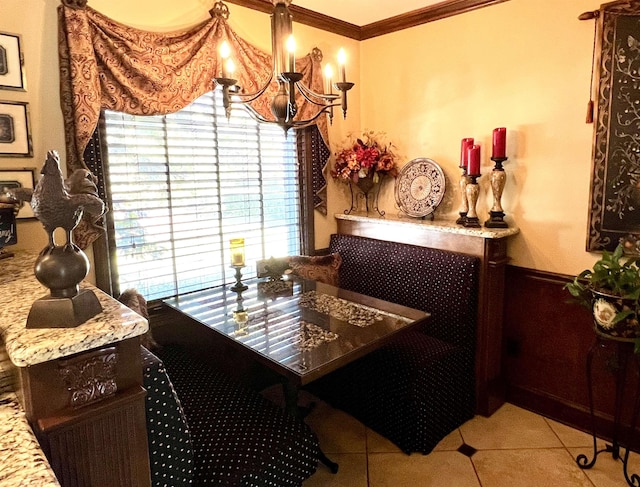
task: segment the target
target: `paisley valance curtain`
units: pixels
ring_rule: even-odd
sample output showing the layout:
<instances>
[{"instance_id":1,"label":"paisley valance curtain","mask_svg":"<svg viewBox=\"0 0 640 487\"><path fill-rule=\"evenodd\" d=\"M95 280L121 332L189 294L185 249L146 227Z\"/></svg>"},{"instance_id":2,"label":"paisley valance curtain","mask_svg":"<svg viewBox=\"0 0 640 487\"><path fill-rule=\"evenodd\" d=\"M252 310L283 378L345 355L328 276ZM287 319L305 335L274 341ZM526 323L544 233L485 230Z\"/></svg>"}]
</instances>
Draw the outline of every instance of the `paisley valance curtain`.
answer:
<instances>
[{"instance_id":1,"label":"paisley valance curtain","mask_svg":"<svg viewBox=\"0 0 640 487\"><path fill-rule=\"evenodd\" d=\"M238 36L227 23L228 9L212 10L210 19L186 31L163 33L150 32L129 27L108 18L86 5L86 0L64 0L58 9L59 21L59 43L61 102L66 131L67 165L69 172L86 166L83 159L84 151L96 128L101 110L106 109L138 115L160 115L178 111L200 96L214 88L212 79L221 71L218 47L223 40L228 41L234 55L240 85L245 92L250 93L263 86L270 75L272 61L270 55L258 49ZM296 69L303 74L303 82L316 92L323 92L321 57L317 52L296 60ZM255 101L254 107L264 118L273 119L270 109L270 99L277 89L274 82L266 95ZM301 97L297 100L301 118L309 118L315 111L314 106ZM327 123L325 117L320 117L316 122L324 140L328 146Z\"/></svg>"}]
</instances>

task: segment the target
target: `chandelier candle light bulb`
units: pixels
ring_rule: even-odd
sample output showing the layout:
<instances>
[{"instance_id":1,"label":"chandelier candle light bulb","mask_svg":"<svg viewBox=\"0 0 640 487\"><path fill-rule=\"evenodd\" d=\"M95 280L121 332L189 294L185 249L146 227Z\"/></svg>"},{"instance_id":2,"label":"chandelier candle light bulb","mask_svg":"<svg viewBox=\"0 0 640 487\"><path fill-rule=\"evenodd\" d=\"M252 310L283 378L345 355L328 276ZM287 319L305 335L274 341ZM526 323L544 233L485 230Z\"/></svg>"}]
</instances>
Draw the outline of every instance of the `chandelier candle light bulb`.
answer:
<instances>
[{"instance_id":1,"label":"chandelier candle light bulb","mask_svg":"<svg viewBox=\"0 0 640 487\"><path fill-rule=\"evenodd\" d=\"M228 59L225 64L226 68L227 75L232 77L235 71L235 64L232 59Z\"/></svg>"},{"instance_id":2,"label":"chandelier candle light bulb","mask_svg":"<svg viewBox=\"0 0 640 487\"><path fill-rule=\"evenodd\" d=\"M288 54L289 72L295 72L295 57L296 43L292 34L287 38L286 47Z\"/></svg>"},{"instance_id":3,"label":"chandelier candle light bulb","mask_svg":"<svg viewBox=\"0 0 640 487\"><path fill-rule=\"evenodd\" d=\"M341 70L342 82L345 83L346 81L346 53L344 49L345 48L340 48L339 52L338 53L338 62L340 66Z\"/></svg>"},{"instance_id":4,"label":"chandelier candle light bulb","mask_svg":"<svg viewBox=\"0 0 640 487\"><path fill-rule=\"evenodd\" d=\"M230 60L230 49L229 45L227 41L223 41L221 45L219 50L222 61L222 78L228 78L228 70L227 65Z\"/></svg>"},{"instance_id":5,"label":"chandelier candle light bulb","mask_svg":"<svg viewBox=\"0 0 640 487\"><path fill-rule=\"evenodd\" d=\"M330 64L326 64L324 70L324 74L326 79L327 85L327 94L332 94L332 85L333 69L331 65Z\"/></svg>"}]
</instances>

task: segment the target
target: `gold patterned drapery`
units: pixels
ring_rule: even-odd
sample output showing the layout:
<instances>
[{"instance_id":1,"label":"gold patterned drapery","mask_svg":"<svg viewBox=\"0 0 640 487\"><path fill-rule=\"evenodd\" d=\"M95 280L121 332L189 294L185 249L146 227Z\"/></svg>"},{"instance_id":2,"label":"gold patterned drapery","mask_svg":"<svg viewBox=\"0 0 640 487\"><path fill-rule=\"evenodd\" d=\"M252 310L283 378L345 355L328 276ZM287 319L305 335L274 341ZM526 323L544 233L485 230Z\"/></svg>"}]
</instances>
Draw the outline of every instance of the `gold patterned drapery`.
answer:
<instances>
[{"instance_id":1,"label":"gold patterned drapery","mask_svg":"<svg viewBox=\"0 0 640 487\"><path fill-rule=\"evenodd\" d=\"M58 9L61 103L66 130L67 166L69 173L78 168L84 168L83 153L97 125L101 108L138 115L158 115L176 112L214 88L213 78L221 72L217 46L225 39L230 45L238 68L239 85L248 93L254 92L266 83L271 73L272 57L240 38L230 27L224 15L215 14L208 20L186 31L167 33L150 32L130 27L108 18L85 4L87 0L64 0ZM323 92L321 57L310 55L296 60L296 69L303 74L303 82L315 92ZM270 108L270 100L277 90L276 83L272 83L265 95L254 102L254 108L265 118L273 120ZM316 111L313 105L300 96L297 102L301 119L311 118ZM327 123L323 115L316 122L328 146Z\"/></svg>"},{"instance_id":2,"label":"gold patterned drapery","mask_svg":"<svg viewBox=\"0 0 640 487\"><path fill-rule=\"evenodd\" d=\"M160 115L176 112L215 87L213 79L221 70L218 47L224 39L230 44L238 70L238 83L246 93L253 93L265 84L271 75L272 57L238 36L227 23L228 9L212 9L210 19L185 31L166 33L151 32L133 28L110 19L88 6L86 0L63 0L58 8L61 105L65 127L65 137L68 175L77 169L88 169L83 159L85 150L97 126L101 110L106 109L137 115ZM315 92L322 93L324 88L321 66L321 53L316 48L311 54L296 60L296 70L304 75L302 81ZM76 240L84 248L100 236L102 229L93 224L82 223L75 231ZM270 100L277 90L277 83L272 83L264 95L253 103L253 108L266 119L274 120L270 107ZM297 94L300 119L311 119L316 112L316 107ZM326 117L321 115L315 122L328 148L328 131ZM322 184L314 190L321 202L317 208L326 212L326 184ZM327 161L320 161L324 171Z\"/></svg>"}]
</instances>

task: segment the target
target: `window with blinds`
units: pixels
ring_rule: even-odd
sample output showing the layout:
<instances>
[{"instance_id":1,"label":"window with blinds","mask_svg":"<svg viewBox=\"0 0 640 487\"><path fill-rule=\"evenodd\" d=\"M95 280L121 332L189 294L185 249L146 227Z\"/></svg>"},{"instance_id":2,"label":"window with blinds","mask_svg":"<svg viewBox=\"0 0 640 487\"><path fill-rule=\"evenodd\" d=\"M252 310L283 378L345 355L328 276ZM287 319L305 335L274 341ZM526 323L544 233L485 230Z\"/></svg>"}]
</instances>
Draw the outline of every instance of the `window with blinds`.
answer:
<instances>
[{"instance_id":1,"label":"window with blinds","mask_svg":"<svg viewBox=\"0 0 640 487\"><path fill-rule=\"evenodd\" d=\"M255 260L271 257L300 254L300 210L299 183L295 136L286 137L282 129L270 124L259 124L243 111L234 111L230 120L226 118L219 93L213 92L201 97L179 112L164 116L136 116L115 112L105 112L108 186L112 203L118 291L133 287L151 300L234 282L229 243L232 238L244 237L246 266L242 276L255 276Z\"/></svg>"}]
</instances>

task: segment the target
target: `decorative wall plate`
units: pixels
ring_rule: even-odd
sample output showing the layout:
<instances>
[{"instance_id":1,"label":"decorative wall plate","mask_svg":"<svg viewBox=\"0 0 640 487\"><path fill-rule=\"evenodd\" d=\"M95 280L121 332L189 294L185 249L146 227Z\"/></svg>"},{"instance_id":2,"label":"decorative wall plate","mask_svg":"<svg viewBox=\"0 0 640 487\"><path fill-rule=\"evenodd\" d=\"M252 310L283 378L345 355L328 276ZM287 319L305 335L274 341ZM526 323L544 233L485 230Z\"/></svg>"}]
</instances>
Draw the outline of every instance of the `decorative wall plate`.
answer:
<instances>
[{"instance_id":1,"label":"decorative wall plate","mask_svg":"<svg viewBox=\"0 0 640 487\"><path fill-rule=\"evenodd\" d=\"M423 217L433 213L442 200L445 192L445 176L439 165L433 160L426 158L417 158L407 163L401 170L396 181L395 190L395 198L398 206L406 214L413 217Z\"/></svg>"}]
</instances>

